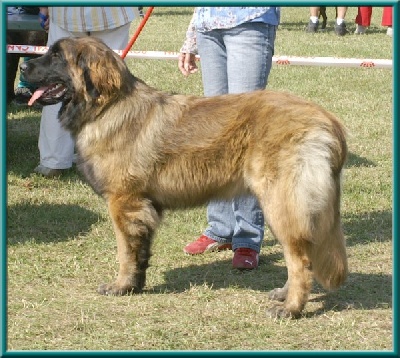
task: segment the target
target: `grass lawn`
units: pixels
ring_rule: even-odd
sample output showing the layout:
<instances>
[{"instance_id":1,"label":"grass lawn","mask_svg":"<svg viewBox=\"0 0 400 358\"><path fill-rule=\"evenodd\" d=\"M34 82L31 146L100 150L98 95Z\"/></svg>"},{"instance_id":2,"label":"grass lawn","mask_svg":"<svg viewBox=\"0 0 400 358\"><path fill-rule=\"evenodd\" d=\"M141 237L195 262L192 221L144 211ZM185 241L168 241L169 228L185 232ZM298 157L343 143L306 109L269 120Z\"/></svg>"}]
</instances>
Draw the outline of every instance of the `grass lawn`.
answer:
<instances>
[{"instance_id":1,"label":"grass lawn","mask_svg":"<svg viewBox=\"0 0 400 358\"><path fill-rule=\"evenodd\" d=\"M392 290L393 270L392 216L393 176L393 73L390 69L273 65L267 88L292 92L317 102L342 119L349 131L348 143L350 154L345 168L342 207L344 229L347 240L350 273L347 281L337 292L326 292L316 284L300 320L271 320L264 312L273 304L267 297L267 291L286 283L286 270L281 247L268 230L262 247L259 270L242 273L231 269L232 253L226 251L193 257L184 255L183 246L200 235L206 224L205 207L168 213L155 237L145 292L136 296L108 297L98 295L95 290L100 283L111 281L117 273L116 242L104 201L92 191L74 167L59 179L46 179L32 173L39 160L37 144L41 110L10 105L7 110L7 350L35 350L164 350L341 351L390 351L394 349ZM277 33L275 55L392 59L393 43L380 25L382 8L374 8L372 23L367 35L354 36L356 7L348 8L347 21L350 34L338 38L333 31L334 8L328 7L328 30L322 33L308 34L304 32L309 16L308 7L282 7L282 23ZM183 7L156 7L133 50L179 51L193 9ZM202 94L201 73L184 78L179 71L175 60L141 60L127 59L128 66L135 75L154 87L164 90L189 94ZM132 34L140 21L132 22Z\"/></svg>"}]
</instances>

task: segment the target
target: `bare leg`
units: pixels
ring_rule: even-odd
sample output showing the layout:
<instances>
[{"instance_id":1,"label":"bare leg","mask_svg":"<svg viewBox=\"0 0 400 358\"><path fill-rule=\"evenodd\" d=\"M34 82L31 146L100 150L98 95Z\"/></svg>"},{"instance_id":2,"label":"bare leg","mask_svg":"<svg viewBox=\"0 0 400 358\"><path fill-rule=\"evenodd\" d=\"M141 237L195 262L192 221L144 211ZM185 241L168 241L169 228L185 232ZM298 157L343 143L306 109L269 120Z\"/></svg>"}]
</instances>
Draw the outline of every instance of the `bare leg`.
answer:
<instances>
[{"instance_id":1,"label":"bare leg","mask_svg":"<svg viewBox=\"0 0 400 358\"><path fill-rule=\"evenodd\" d=\"M313 16L318 17L319 15L319 13L320 7L310 7L310 16Z\"/></svg>"},{"instance_id":2,"label":"bare leg","mask_svg":"<svg viewBox=\"0 0 400 358\"><path fill-rule=\"evenodd\" d=\"M337 7L337 18L341 19L345 19L345 18L347 11L348 7Z\"/></svg>"}]
</instances>

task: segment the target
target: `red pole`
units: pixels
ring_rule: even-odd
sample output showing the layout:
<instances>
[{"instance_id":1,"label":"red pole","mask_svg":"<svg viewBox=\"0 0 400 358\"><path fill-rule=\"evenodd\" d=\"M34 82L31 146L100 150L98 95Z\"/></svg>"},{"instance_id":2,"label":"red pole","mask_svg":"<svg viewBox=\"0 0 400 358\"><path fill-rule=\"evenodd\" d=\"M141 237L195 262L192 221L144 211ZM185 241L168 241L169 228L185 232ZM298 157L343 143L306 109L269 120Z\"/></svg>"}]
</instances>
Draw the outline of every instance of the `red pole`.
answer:
<instances>
[{"instance_id":1,"label":"red pole","mask_svg":"<svg viewBox=\"0 0 400 358\"><path fill-rule=\"evenodd\" d=\"M130 41L126 47L121 55L121 58L124 59L136 40L147 21L150 16L151 12L153 11L154 7L149 7L146 12L143 18L139 24L139 25Z\"/></svg>"}]
</instances>

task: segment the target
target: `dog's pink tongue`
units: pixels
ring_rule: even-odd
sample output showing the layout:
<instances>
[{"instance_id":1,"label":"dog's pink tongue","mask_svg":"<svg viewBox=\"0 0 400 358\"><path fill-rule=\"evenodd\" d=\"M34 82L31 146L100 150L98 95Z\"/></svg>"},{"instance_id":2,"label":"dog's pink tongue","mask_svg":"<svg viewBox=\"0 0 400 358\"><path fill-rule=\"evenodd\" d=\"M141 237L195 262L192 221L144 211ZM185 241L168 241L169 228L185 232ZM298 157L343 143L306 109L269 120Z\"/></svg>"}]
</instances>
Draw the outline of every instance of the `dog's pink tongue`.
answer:
<instances>
[{"instance_id":1,"label":"dog's pink tongue","mask_svg":"<svg viewBox=\"0 0 400 358\"><path fill-rule=\"evenodd\" d=\"M47 88L48 87L39 87L34 93L30 99L28 103L29 106L33 105L36 100L41 97Z\"/></svg>"}]
</instances>

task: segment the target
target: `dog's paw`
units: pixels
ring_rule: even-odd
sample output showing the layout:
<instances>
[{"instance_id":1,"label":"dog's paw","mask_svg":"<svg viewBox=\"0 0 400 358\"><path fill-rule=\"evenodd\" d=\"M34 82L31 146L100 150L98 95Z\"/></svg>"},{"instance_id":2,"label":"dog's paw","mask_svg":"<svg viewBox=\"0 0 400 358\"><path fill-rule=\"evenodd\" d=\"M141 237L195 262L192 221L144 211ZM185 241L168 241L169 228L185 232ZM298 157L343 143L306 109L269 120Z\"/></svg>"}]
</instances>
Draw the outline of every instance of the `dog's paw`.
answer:
<instances>
[{"instance_id":1,"label":"dog's paw","mask_svg":"<svg viewBox=\"0 0 400 358\"><path fill-rule=\"evenodd\" d=\"M103 295L114 296L119 296L140 293L142 290L136 287L128 286L122 286L115 283L110 283L112 284L103 284L98 287L97 292Z\"/></svg>"},{"instance_id":2,"label":"dog's paw","mask_svg":"<svg viewBox=\"0 0 400 358\"><path fill-rule=\"evenodd\" d=\"M299 318L301 313L297 312L292 312L285 308L286 307L282 304L276 304L271 308L267 310L267 316L273 319L286 319L284 318L292 319Z\"/></svg>"},{"instance_id":3,"label":"dog's paw","mask_svg":"<svg viewBox=\"0 0 400 358\"><path fill-rule=\"evenodd\" d=\"M269 299L282 302L286 299L287 293L287 289L283 288L276 288L270 291L269 290L268 297Z\"/></svg>"}]
</instances>

